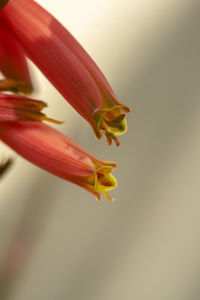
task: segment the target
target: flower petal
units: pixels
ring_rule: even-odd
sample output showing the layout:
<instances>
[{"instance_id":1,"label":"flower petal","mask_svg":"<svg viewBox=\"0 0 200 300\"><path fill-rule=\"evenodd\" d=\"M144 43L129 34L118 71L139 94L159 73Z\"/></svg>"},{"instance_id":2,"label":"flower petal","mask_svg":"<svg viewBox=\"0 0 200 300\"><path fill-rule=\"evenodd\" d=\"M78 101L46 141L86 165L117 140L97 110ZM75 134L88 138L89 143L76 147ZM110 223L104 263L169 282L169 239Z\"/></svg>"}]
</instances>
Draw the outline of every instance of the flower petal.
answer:
<instances>
[{"instance_id":1,"label":"flower petal","mask_svg":"<svg viewBox=\"0 0 200 300\"><path fill-rule=\"evenodd\" d=\"M32 85L27 64L27 62L22 49L18 42L15 38L12 32L6 23L0 17L0 70L5 77L5 80L0 80L0 91L10 91L19 93L20 92L26 94L30 94L32 91Z\"/></svg>"},{"instance_id":2,"label":"flower petal","mask_svg":"<svg viewBox=\"0 0 200 300\"><path fill-rule=\"evenodd\" d=\"M40 69L51 82L78 112L91 124L96 135L100 139L104 133L110 145L113 139L119 146L119 142L116 136L125 133L127 128L125 120L119 121L120 117L131 111L129 108L118 101L111 87L103 74L88 54L69 32L51 15L43 8L32 0L10 0L7 5L0 14L9 25L24 48L28 56ZM111 126L106 122L113 122ZM114 121L118 118L118 122Z\"/></svg>"},{"instance_id":3,"label":"flower petal","mask_svg":"<svg viewBox=\"0 0 200 300\"><path fill-rule=\"evenodd\" d=\"M41 122L0 122L0 139L22 156L36 165L55 175L79 185L95 195L98 199L100 197L100 193L104 193L111 200L106 191L115 188L117 184L115 178L110 173L116 165L115 163L105 162L95 158L70 139L51 127Z\"/></svg>"},{"instance_id":4,"label":"flower petal","mask_svg":"<svg viewBox=\"0 0 200 300\"><path fill-rule=\"evenodd\" d=\"M0 122L11 121L28 121L32 120L36 121L40 121L44 120L59 124L63 122L60 122L49 118L40 111L47 106L44 102L21 96L17 95L0 94Z\"/></svg>"},{"instance_id":5,"label":"flower petal","mask_svg":"<svg viewBox=\"0 0 200 300\"><path fill-rule=\"evenodd\" d=\"M82 110L86 110L90 113L92 113L102 104L102 96L95 81L88 71L73 52L63 42L59 35L53 30L55 22L59 22L39 5L36 2L27 0L11 0L1 12L2 17L12 29L18 39L25 50L28 56L40 69L45 75L60 92L71 104L80 114Z\"/></svg>"}]
</instances>

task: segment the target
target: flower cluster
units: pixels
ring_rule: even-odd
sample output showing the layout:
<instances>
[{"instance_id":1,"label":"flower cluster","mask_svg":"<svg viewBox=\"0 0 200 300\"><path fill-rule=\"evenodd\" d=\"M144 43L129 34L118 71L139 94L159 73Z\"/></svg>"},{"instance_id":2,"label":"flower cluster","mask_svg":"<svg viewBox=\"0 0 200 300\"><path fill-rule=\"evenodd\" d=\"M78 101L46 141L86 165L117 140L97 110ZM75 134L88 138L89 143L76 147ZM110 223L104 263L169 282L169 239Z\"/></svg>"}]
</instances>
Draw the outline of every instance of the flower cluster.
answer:
<instances>
[{"instance_id":1,"label":"flower cluster","mask_svg":"<svg viewBox=\"0 0 200 300\"><path fill-rule=\"evenodd\" d=\"M125 133L127 128L125 114L130 111L128 107L118 101L106 78L96 64L73 36L50 14L33 0L0 0L0 71L4 77L0 81L0 139L22 156L36 165L60 177L79 185L95 195L99 199L102 192L108 199L112 199L106 192L116 187L117 183L111 172L116 167L116 163L100 160L91 155L70 139L43 122L47 121L57 123L62 123L46 116L42 111L46 106L44 102L30 98L33 88L27 62L27 57L34 63L78 113L90 123L98 140L105 134L109 146L114 139L117 146L120 144L117 136ZM0 175L10 166L10 160L0 165Z\"/></svg>"}]
</instances>

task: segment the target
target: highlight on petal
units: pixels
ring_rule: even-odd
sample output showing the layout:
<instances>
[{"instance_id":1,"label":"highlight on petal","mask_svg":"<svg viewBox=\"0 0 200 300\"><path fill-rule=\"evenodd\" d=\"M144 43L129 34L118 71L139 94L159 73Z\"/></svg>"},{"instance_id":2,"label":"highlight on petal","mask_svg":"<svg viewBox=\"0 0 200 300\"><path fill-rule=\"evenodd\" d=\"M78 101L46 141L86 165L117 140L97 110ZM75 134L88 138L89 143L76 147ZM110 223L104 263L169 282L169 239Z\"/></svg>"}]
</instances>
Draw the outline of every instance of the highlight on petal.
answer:
<instances>
[{"instance_id":1,"label":"highlight on petal","mask_svg":"<svg viewBox=\"0 0 200 300\"><path fill-rule=\"evenodd\" d=\"M41 122L0 122L0 139L19 154L31 162L43 169L53 174L78 185L82 187L93 194L99 199L102 192L109 200L113 199L106 192L115 188L117 184L116 179L111 175L111 171L116 167L116 164L112 162L102 161L89 154L73 141L56 130Z\"/></svg>"},{"instance_id":2,"label":"highlight on petal","mask_svg":"<svg viewBox=\"0 0 200 300\"><path fill-rule=\"evenodd\" d=\"M92 126L98 140L105 134L109 145L114 139L118 146L119 142L116 136L125 133L127 128L125 118L125 114L131 111L130 109L118 101L109 83L99 68L87 53L72 35L51 15L42 7L32 0L10 0L6 7L1 11L0 15L14 32L18 40L25 50L27 55L40 69L52 83L68 101Z\"/></svg>"},{"instance_id":3,"label":"highlight on petal","mask_svg":"<svg viewBox=\"0 0 200 300\"><path fill-rule=\"evenodd\" d=\"M32 92L32 85L29 73L27 62L22 49L18 42L14 36L11 30L5 22L4 22L0 16L0 71L6 78L0 81L0 91L10 91L14 93L18 93L29 94Z\"/></svg>"},{"instance_id":4,"label":"highlight on petal","mask_svg":"<svg viewBox=\"0 0 200 300\"><path fill-rule=\"evenodd\" d=\"M44 108L48 106L42 101L40 101L18 95L17 95L0 94L0 122L11 121L43 121L49 121L51 122L60 124L62 122L49 118L44 114L40 111Z\"/></svg>"}]
</instances>

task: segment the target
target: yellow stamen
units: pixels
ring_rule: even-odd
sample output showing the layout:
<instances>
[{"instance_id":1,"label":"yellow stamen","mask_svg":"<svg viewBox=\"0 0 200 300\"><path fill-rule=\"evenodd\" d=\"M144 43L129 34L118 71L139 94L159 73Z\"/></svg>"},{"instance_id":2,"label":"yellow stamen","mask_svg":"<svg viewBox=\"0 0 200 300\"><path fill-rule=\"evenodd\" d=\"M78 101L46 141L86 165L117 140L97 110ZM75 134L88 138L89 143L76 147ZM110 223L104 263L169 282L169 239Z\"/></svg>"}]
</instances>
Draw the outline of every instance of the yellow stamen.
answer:
<instances>
[{"instance_id":1,"label":"yellow stamen","mask_svg":"<svg viewBox=\"0 0 200 300\"><path fill-rule=\"evenodd\" d=\"M105 197L109 200L114 200L114 199L110 197L110 195L106 192L111 190L117 187L117 182L114 176L110 174L107 174L99 177L98 174L98 170L97 173L97 178L96 187L95 191L98 193L103 193Z\"/></svg>"},{"instance_id":2,"label":"yellow stamen","mask_svg":"<svg viewBox=\"0 0 200 300\"><path fill-rule=\"evenodd\" d=\"M121 144L116 136L122 135L122 134L126 133L127 129L127 124L125 118L125 112L129 112L128 108L122 105L116 105L109 108L102 108L96 112L93 118L96 121L95 126L95 130L97 137L97 138L101 138L104 133L107 139L107 143L111 146L113 139L118 147Z\"/></svg>"},{"instance_id":3,"label":"yellow stamen","mask_svg":"<svg viewBox=\"0 0 200 300\"><path fill-rule=\"evenodd\" d=\"M56 124L63 124L64 122L65 121L61 121L50 118L45 115L44 116L43 120L46 121Z\"/></svg>"},{"instance_id":4,"label":"yellow stamen","mask_svg":"<svg viewBox=\"0 0 200 300\"><path fill-rule=\"evenodd\" d=\"M117 187L117 181L115 177L110 173L112 170L113 166L111 165L105 166L107 165L100 165L98 162L94 161L94 162L96 169L94 175L87 177L82 178L81 181L81 185L95 194L98 200L100 200L100 194L102 193L109 200L114 200L107 192Z\"/></svg>"}]
</instances>

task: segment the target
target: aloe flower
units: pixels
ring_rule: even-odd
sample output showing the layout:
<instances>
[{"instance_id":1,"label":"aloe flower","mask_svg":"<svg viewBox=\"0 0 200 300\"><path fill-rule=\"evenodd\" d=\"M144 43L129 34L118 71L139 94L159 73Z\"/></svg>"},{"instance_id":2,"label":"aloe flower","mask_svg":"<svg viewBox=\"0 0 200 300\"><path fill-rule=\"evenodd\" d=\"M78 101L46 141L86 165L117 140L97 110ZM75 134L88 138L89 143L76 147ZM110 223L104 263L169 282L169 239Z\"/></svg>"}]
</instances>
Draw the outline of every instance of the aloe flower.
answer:
<instances>
[{"instance_id":1,"label":"aloe flower","mask_svg":"<svg viewBox=\"0 0 200 300\"><path fill-rule=\"evenodd\" d=\"M92 156L70 139L51 127L41 122L35 122L0 122L0 139L19 154L31 162L49 172L64 179L74 183L82 187L93 194L99 199L102 192L109 200L113 200L106 192L116 187L117 183L115 178L110 173L116 166L116 164L112 162L102 161Z\"/></svg>"},{"instance_id":2,"label":"aloe flower","mask_svg":"<svg viewBox=\"0 0 200 300\"><path fill-rule=\"evenodd\" d=\"M55 175L72 182L84 188L95 195L99 199L102 192L109 200L113 200L106 192L116 187L117 183L115 178L110 174L113 169L116 168L116 164L112 162L102 161L89 154L74 142L56 130L41 122L44 121L59 122L47 117L41 111L46 105L44 102L17 95L0 94L0 139L6 144L23 157L43 169ZM9 166L12 160L8 160L0 165L0 177Z\"/></svg>"},{"instance_id":3,"label":"aloe flower","mask_svg":"<svg viewBox=\"0 0 200 300\"><path fill-rule=\"evenodd\" d=\"M103 193L109 200L113 199L106 193L117 186L117 182L115 178L111 173L116 167L115 162L103 161L91 155L70 139L48 125L44 124L43 121L47 121L60 124L61 122L48 117L41 111L47 106L45 102L34 99L23 95L30 94L33 89L26 58L28 52L21 41L4 16L4 13L10 4L15 7L15 1L10 0L8 4L4 1L5 6L0 13L0 72L3 74L4 78L0 80L0 140L6 144L23 157L41 168L55 175L78 185L95 195L98 200ZM86 84L87 78L82 75L87 74L86 68L79 74L79 61L76 67L72 66L73 80L79 82L82 89L86 88ZM0 178L12 163L11 158L0 162ZM62 70L62 66L58 64L55 70L56 76L61 76L61 81L64 86L64 83L60 69ZM94 83L92 89L88 88L88 95L95 93L95 89L99 92L96 83ZM123 117L119 114L116 118L110 122L124 123ZM70 88L72 94L77 95L81 90ZM72 81L70 77L65 79L66 84L72 85ZM53 74L51 62L46 68ZM28 3L37 6L34 2L28 0L23 4ZM65 62L66 57L65 52L61 53ZM16 6L23 6L21 0ZM79 100L87 98L83 94ZM29 31L28 23L24 30ZM89 108L92 102L87 102ZM0 2L0 9L4 2ZM107 137L109 142L112 137ZM31 9L34 17L34 10ZM55 56L53 62L55 65ZM74 62L72 58L72 65Z\"/></svg>"},{"instance_id":4,"label":"aloe flower","mask_svg":"<svg viewBox=\"0 0 200 300\"><path fill-rule=\"evenodd\" d=\"M32 0L10 0L6 6L0 11L0 16L9 26L28 57L33 61L44 74L65 98L92 126L98 140L105 134L109 145L114 140L118 146L119 142L116 136L125 133L127 128L125 114L130 111L128 107L118 101L113 91L104 75L92 59L72 35L51 15L42 7Z\"/></svg>"}]
</instances>

